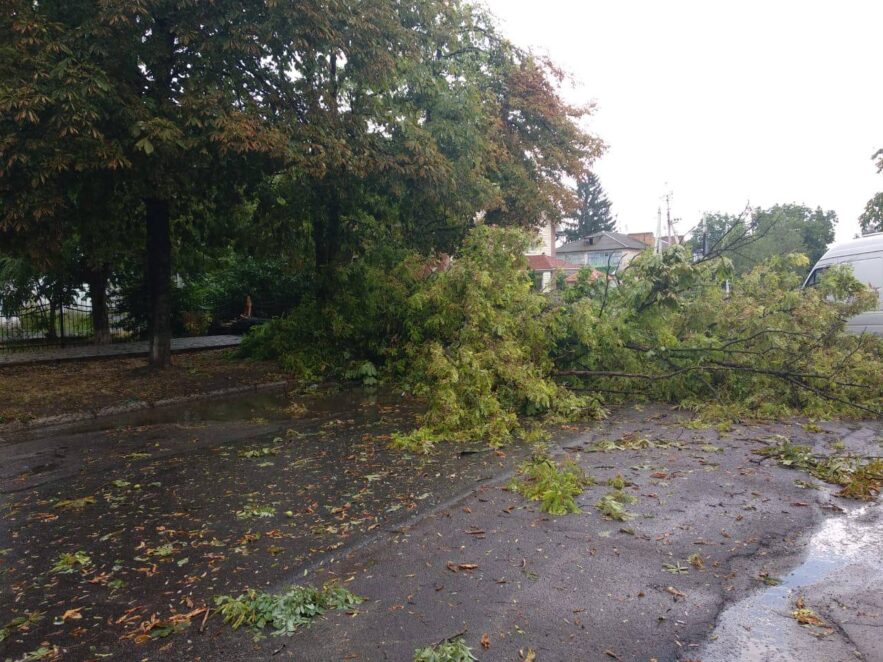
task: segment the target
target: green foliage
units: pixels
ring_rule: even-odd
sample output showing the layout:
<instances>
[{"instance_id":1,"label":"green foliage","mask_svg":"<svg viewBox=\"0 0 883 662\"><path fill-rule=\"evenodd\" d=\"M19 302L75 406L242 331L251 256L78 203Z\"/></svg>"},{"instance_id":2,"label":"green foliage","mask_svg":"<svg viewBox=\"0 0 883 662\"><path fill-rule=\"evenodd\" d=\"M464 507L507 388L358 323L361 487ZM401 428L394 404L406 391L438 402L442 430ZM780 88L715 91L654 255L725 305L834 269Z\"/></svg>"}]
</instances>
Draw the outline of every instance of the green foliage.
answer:
<instances>
[{"instance_id":1,"label":"green foliage","mask_svg":"<svg viewBox=\"0 0 883 662\"><path fill-rule=\"evenodd\" d=\"M0 644L15 631L26 632L32 626L39 622L45 614L44 612L35 611L33 612L25 612L24 616L19 616L12 619L0 628Z\"/></svg>"},{"instance_id":2,"label":"green foliage","mask_svg":"<svg viewBox=\"0 0 883 662\"><path fill-rule=\"evenodd\" d=\"M253 629L258 633L268 626L274 629L273 635L291 634L301 627L310 625L313 620L331 610L347 609L361 603L363 599L342 587L327 585L321 588L294 585L280 595L250 589L236 598L229 596L219 596L215 598L216 610L233 629L245 626Z\"/></svg>"},{"instance_id":3,"label":"green foliage","mask_svg":"<svg viewBox=\"0 0 883 662\"><path fill-rule=\"evenodd\" d=\"M452 640L429 646L415 650L413 662L474 662L478 659L472 655L471 648L468 647L462 638L457 638Z\"/></svg>"},{"instance_id":4,"label":"green foliage","mask_svg":"<svg viewBox=\"0 0 883 662\"><path fill-rule=\"evenodd\" d=\"M715 402L716 407L769 418L796 413L819 417L879 412L883 403L883 343L876 337L846 335L845 319L876 305L876 295L853 278L846 267L833 268L816 288L800 290L801 279L794 267L808 264L804 256L777 256L742 276L731 280L729 294L722 282L732 276L727 259L694 263L683 247L674 247L661 255L645 254L635 259L606 297L589 297L573 302L565 313L570 335L556 346L556 363L571 385L603 389L700 408Z\"/></svg>"},{"instance_id":5,"label":"green foliage","mask_svg":"<svg viewBox=\"0 0 883 662\"><path fill-rule=\"evenodd\" d=\"M552 377L550 358L558 330L557 312L548 299L534 290L522 256L529 242L523 233L480 225L469 234L462 250L448 270L437 274L409 298L406 315L407 341L403 354L408 368L404 378L428 403L428 410L421 418L421 425L432 430L440 440L484 440L493 445L505 444L520 429L519 416L545 416L565 420L604 413L595 400L576 396L559 386Z\"/></svg>"},{"instance_id":6,"label":"green foliage","mask_svg":"<svg viewBox=\"0 0 883 662\"><path fill-rule=\"evenodd\" d=\"M806 470L813 468L818 463L812 453L812 449L808 445L792 444L787 438L779 441L776 445L772 445L756 451L757 454L767 457L775 459L779 465L791 468Z\"/></svg>"},{"instance_id":7,"label":"green foliage","mask_svg":"<svg viewBox=\"0 0 883 662\"><path fill-rule=\"evenodd\" d=\"M520 477L512 480L509 486L510 489L521 494L528 499L541 502L540 509L552 515L562 515L581 512L574 499L583 492L586 486L593 484L592 478L587 477L579 465L570 460L560 464L545 456L541 456L524 463L519 469Z\"/></svg>"},{"instance_id":8,"label":"green foliage","mask_svg":"<svg viewBox=\"0 0 883 662\"><path fill-rule=\"evenodd\" d=\"M845 319L875 305L875 294L853 278L846 267L829 268L818 287L800 290L804 256L777 256L736 278L727 258L694 262L682 245L660 254L641 254L612 283L587 281L560 297L549 297L533 290L522 255L528 239L519 231L482 225L473 229L449 267L431 272L439 263L408 252L382 250L342 270L336 296L304 303L292 316L268 324L247 337L242 351L261 358L281 357L283 364L305 377L332 375L373 380L384 377L402 385L427 402L416 431L394 434L393 446L415 452L428 452L440 441L483 441L495 446L533 433L525 421L560 421L605 414L600 402L642 398L671 402L700 413L693 426L716 424L724 431L734 421L757 417L779 417L798 413L818 418L879 413L883 400L883 343L875 337L846 335ZM596 450L636 448L663 443L623 437Z\"/></svg>"},{"instance_id":9,"label":"green foliage","mask_svg":"<svg viewBox=\"0 0 883 662\"><path fill-rule=\"evenodd\" d=\"M754 451L760 455L774 459L782 466L802 470L823 481L841 486L838 496L846 498L868 501L875 499L883 487L883 458L876 458L868 460L847 456L836 456L818 457L812 454L810 446L792 444L788 439L782 439L776 444Z\"/></svg>"},{"instance_id":10,"label":"green foliage","mask_svg":"<svg viewBox=\"0 0 883 662\"><path fill-rule=\"evenodd\" d=\"M518 48L502 37L486 9L458 0L397 3L384 0L275 2L131 2L127 0L40 2L8 0L0 20L0 232L13 236L16 253L61 265L62 244L71 237L87 265L141 282L144 261L156 275L149 307L134 301L139 330L150 315L154 333L164 346L169 315L163 294L171 275L167 247L188 292L175 292L186 303L173 305L174 312L199 313L189 301L220 296L240 301L259 287L256 311L276 292L292 294L281 281L315 283L314 298L322 302L339 287L336 271L384 244L453 252L479 211L492 222L529 228L542 216L556 221L576 206L568 182L581 177L604 145L580 127L591 108L567 104L558 92L564 75L548 60ZM260 263L285 276L274 285ZM147 225L156 250L142 251ZM317 367L285 351L299 368ZM222 261L218 277L207 264L214 257ZM192 332L202 330L204 319L189 319ZM290 333L307 334L295 324ZM315 315L325 306L314 301Z\"/></svg>"},{"instance_id":11,"label":"green foliage","mask_svg":"<svg viewBox=\"0 0 883 662\"><path fill-rule=\"evenodd\" d=\"M595 442L589 450L593 452L619 451L622 450L641 450L651 448L682 448L683 444L679 442L664 440L652 440L635 433L627 433L617 440L602 439Z\"/></svg>"},{"instance_id":12,"label":"green foliage","mask_svg":"<svg viewBox=\"0 0 883 662\"><path fill-rule=\"evenodd\" d=\"M868 234L878 232L883 232L883 192L877 194L869 200L859 219L862 234Z\"/></svg>"},{"instance_id":13,"label":"green foliage","mask_svg":"<svg viewBox=\"0 0 883 662\"><path fill-rule=\"evenodd\" d=\"M427 427L420 427L408 433L399 432L394 432L392 435L391 448L408 452L420 454L428 454L434 449L436 444L441 438L435 431Z\"/></svg>"},{"instance_id":14,"label":"green foliage","mask_svg":"<svg viewBox=\"0 0 883 662\"><path fill-rule=\"evenodd\" d=\"M803 253L809 257L809 265L791 265L805 275L807 267L815 263L834 239L834 227L837 221L836 212L819 208L814 210L803 205L785 204L764 209L758 208L747 210L740 216L712 213L704 215L700 229L692 239L693 248L701 252L705 243L709 251L721 254L732 261L736 274L744 274L771 257L790 253Z\"/></svg>"},{"instance_id":15,"label":"green foliage","mask_svg":"<svg viewBox=\"0 0 883 662\"><path fill-rule=\"evenodd\" d=\"M363 259L335 272L334 283L328 286L332 296L308 295L291 313L254 329L244 338L240 351L243 355L258 359L277 359L288 370L307 380L325 376L373 378L369 366L384 365L393 355L403 332L403 312L408 298L416 286L419 262L413 254L399 249L385 248L372 252Z\"/></svg>"},{"instance_id":16,"label":"green foliage","mask_svg":"<svg viewBox=\"0 0 883 662\"><path fill-rule=\"evenodd\" d=\"M69 574L77 572L91 565L92 561L90 556L85 552L81 550L73 553L63 553L58 557L50 570L51 573L65 574Z\"/></svg>"},{"instance_id":17,"label":"green foliage","mask_svg":"<svg viewBox=\"0 0 883 662\"><path fill-rule=\"evenodd\" d=\"M272 506L253 503L246 503L241 510L237 511L236 515L238 519L271 518L275 516L277 510Z\"/></svg>"},{"instance_id":18,"label":"green foliage","mask_svg":"<svg viewBox=\"0 0 883 662\"><path fill-rule=\"evenodd\" d=\"M378 370L371 361L365 361L356 365L352 368L344 372L344 379L357 380L367 386L371 386L377 384Z\"/></svg>"},{"instance_id":19,"label":"green foliage","mask_svg":"<svg viewBox=\"0 0 883 662\"><path fill-rule=\"evenodd\" d=\"M596 508L606 517L613 520L624 521L634 518L634 514L627 511L625 505L637 502L636 497L623 491L623 489L614 487L613 490L601 498L596 504Z\"/></svg>"}]
</instances>

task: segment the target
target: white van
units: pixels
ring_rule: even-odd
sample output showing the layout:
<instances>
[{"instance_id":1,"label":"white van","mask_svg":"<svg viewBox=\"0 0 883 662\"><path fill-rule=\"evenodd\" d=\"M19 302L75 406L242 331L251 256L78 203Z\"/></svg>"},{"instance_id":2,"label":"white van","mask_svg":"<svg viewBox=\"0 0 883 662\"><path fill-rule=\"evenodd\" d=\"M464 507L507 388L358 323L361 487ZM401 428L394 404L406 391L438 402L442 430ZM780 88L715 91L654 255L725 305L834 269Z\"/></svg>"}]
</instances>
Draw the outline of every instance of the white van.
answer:
<instances>
[{"instance_id":1,"label":"white van","mask_svg":"<svg viewBox=\"0 0 883 662\"><path fill-rule=\"evenodd\" d=\"M851 318L848 322L847 329L855 334L865 332L883 335L883 233L874 233L850 241L837 244L828 249L807 277L803 287L815 285L822 274L828 267L837 264L846 264L851 265L856 278L876 291L878 295L878 304L876 309Z\"/></svg>"}]
</instances>

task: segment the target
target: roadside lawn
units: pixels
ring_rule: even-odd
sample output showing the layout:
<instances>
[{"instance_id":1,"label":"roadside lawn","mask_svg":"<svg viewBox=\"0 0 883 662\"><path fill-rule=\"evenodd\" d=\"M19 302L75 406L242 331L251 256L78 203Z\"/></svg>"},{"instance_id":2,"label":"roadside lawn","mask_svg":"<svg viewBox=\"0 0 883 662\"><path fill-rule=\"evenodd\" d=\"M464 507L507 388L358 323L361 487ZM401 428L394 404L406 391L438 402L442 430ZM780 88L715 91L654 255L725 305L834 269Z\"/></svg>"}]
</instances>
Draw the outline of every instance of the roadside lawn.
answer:
<instances>
[{"instance_id":1,"label":"roadside lawn","mask_svg":"<svg viewBox=\"0 0 883 662\"><path fill-rule=\"evenodd\" d=\"M123 405L137 401L151 402L230 388L263 384L284 380L286 376L274 362L262 362L235 358L231 349L175 354L172 368L161 373L148 370L145 357L102 359L4 367L0 368L0 424L27 421L39 418L83 411L94 412L104 408Z\"/></svg>"}]
</instances>

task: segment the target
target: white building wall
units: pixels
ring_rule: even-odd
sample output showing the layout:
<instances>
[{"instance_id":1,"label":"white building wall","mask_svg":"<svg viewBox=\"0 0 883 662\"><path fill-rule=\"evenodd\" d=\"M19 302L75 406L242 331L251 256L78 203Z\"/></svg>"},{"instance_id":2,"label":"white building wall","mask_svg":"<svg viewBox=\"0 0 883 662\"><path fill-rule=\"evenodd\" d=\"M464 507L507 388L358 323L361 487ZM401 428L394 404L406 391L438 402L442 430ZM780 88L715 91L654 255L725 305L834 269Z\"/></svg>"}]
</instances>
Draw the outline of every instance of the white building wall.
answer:
<instances>
[{"instance_id":1,"label":"white building wall","mask_svg":"<svg viewBox=\"0 0 883 662\"><path fill-rule=\"evenodd\" d=\"M535 244L530 247L526 254L529 255L542 255L555 256L555 238L554 227L551 222L545 221L539 230Z\"/></svg>"}]
</instances>

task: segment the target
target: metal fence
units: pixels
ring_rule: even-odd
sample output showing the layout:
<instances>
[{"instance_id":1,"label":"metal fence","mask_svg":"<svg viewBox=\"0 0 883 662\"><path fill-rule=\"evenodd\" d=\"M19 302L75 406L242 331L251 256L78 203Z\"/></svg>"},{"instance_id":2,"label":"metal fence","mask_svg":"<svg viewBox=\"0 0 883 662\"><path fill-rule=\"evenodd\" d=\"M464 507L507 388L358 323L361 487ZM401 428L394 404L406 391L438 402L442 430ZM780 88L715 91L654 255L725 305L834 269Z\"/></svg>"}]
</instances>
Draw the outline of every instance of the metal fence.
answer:
<instances>
[{"instance_id":1,"label":"metal fence","mask_svg":"<svg viewBox=\"0 0 883 662\"><path fill-rule=\"evenodd\" d=\"M44 298L15 309L0 308L0 352L7 352L88 344L94 341L94 332L91 301L85 300L62 306L52 306ZM245 301L231 301L193 311L178 311L173 322L175 336L185 336L243 333L253 326L273 317L284 315L293 308L294 302L290 300L270 300L257 295L253 297L251 317L244 319ZM112 296L108 302L109 329L112 343L141 339L146 331L146 323L131 316L124 310L121 302Z\"/></svg>"},{"instance_id":2,"label":"metal fence","mask_svg":"<svg viewBox=\"0 0 883 662\"><path fill-rule=\"evenodd\" d=\"M92 316L92 307L90 302L78 302L55 307L45 300L38 300L13 310L5 309L0 310L0 351L13 351L91 343L94 337L94 330ZM121 341L133 339L135 335L130 325L126 324L127 316L113 305L109 305L108 317L110 333L112 341Z\"/></svg>"}]
</instances>

